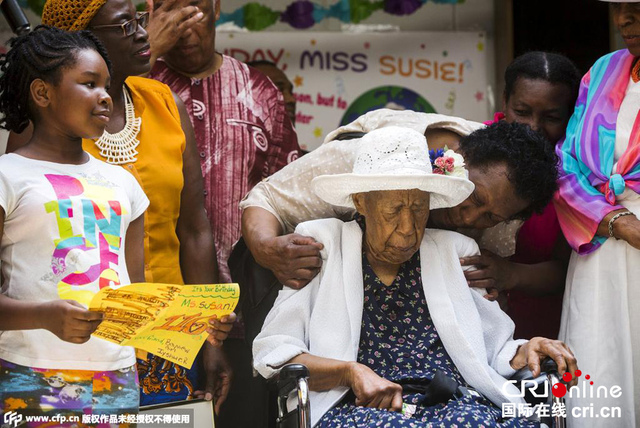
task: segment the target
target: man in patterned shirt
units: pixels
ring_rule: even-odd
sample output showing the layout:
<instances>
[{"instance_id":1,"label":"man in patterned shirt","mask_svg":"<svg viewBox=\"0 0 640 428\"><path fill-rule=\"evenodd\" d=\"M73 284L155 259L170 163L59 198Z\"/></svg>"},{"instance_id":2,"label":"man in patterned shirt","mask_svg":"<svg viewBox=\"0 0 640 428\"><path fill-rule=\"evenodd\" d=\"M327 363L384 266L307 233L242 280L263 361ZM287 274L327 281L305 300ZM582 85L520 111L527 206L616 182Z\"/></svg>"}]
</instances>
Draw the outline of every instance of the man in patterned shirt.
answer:
<instances>
[{"instance_id":1,"label":"man in patterned shirt","mask_svg":"<svg viewBox=\"0 0 640 428\"><path fill-rule=\"evenodd\" d=\"M156 0L153 7L156 11L149 30L154 58L158 57L149 76L166 84L183 100L193 123L200 154L205 184L205 201L215 239L221 281L230 281L227 263L232 246L240 236L240 223L241 211L238 207L239 202L253 186L297 158L300 150L295 132L287 114L283 97L277 87L262 73L232 58L215 51L215 23L220 13L220 0L178 1L172 3L171 9L176 12L185 4L197 7L203 18L180 33L173 32L173 45L167 39L154 43L153 20L160 19L158 11L164 11L163 3L171 0Z\"/></svg>"},{"instance_id":2,"label":"man in patterned shirt","mask_svg":"<svg viewBox=\"0 0 640 428\"><path fill-rule=\"evenodd\" d=\"M241 218L240 201L256 184L299 157L300 153L297 137L286 111L283 96L270 80L257 70L215 51L215 23L220 13L220 0L156 0L150 6L153 12L148 30L152 52L152 61L157 58L149 76L168 85L184 102L193 124L203 172L205 205L211 224L215 242L221 282L231 282L227 263L233 244L240 238ZM240 389L251 382L251 351L241 338L233 338L233 331L224 346L234 369L235 378L218 422L219 426L253 426L247 418L254 412L236 411L246 406Z\"/></svg>"}]
</instances>

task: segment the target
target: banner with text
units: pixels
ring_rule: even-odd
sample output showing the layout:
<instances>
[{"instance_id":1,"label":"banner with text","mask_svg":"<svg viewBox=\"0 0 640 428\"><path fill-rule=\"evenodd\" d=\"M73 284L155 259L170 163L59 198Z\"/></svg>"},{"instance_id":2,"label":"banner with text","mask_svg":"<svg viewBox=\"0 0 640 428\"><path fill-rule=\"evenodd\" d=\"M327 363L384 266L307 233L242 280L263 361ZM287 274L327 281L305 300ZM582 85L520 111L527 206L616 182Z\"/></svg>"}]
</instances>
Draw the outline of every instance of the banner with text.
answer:
<instances>
[{"instance_id":1,"label":"banner with text","mask_svg":"<svg viewBox=\"0 0 640 428\"><path fill-rule=\"evenodd\" d=\"M338 33L308 32L262 32L258 33L218 33L216 43L218 50L241 61L267 60L273 62L286 73L293 84L297 102L296 126L301 146L309 151L318 147L327 133L369 111L384 107L454 115L477 121L487 120L491 115L487 96L488 80L486 42L485 33L471 32Z\"/></svg>"}]
</instances>

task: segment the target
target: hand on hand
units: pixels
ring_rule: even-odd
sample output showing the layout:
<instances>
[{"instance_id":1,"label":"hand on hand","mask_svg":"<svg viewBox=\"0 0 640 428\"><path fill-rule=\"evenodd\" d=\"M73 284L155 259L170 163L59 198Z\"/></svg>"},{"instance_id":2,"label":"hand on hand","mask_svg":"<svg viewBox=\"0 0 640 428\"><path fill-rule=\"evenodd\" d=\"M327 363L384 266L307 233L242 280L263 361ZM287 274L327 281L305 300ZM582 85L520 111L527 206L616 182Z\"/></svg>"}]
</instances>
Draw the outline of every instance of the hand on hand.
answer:
<instances>
[{"instance_id":1,"label":"hand on hand","mask_svg":"<svg viewBox=\"0 0 640 428\"><path fill-rule=\"evenodd\" d=\"M352 363L349 369L346 382L356 396L356 405L360 406L383 409L398 412L402 410L403 399L402 392L402 388L399 384L391 382L379 376L367 366L357 363Z\"/></svg>"},{"instance_id":2,"label":"hand on hand","mask_svg":"<svg viewBox=\"0 0 640 428\"><path fill-rule=\"evenodd\" d=\"M194 391L194 397L199 399L214 400L214 406L215 414L219 415L221 407L228 395L233 375L232 369L227 357L223 350L219 347L208 346L205 342L204 355L204 366L206 374L206 385L204 390L200 390Z\"/></svg>"},{"instance_id":3,"label":"hand on hand","mask_svg":"<svg viewBox=\"0 0 640 428\"><path fill-rule=\"evenodd\" d=\"M558 367L558 373L561 375L568 371L572 374L578 369L576 359L568 346L564 343L560 341L539 337L534 337L526 343L518 348L516 354L510 362L511 367L517 370L521 369L527 366L534 376L540 375L540 363L544 358L549 357L555 361ZM578 381L575 379L568 385L573 386Z\"/></svg>"},{"instance_id":4,"label":"hand on hand","mask_svg":"<svg viewBox=\"0 0 640 428\"><path fill-rule=\"evenodd\" d=\"M61 339L65 341L77 344L81 344L88 341L103 319L103 313L88 310L81 304L73 300L56 300L43 303L39 312L41 317L43 326Z\"/></svg>"},{"instance_id":5,"label":"hand on hand","mask_svg":"<svg viewBox=\"0 0 640 428\"><path fill-rule=\"evenodd\" d=\"M512 288L515 282L513 271L513 263L508 260L497 255L488 250L483 249L479 255L459 259L462 266L476 266L477 270L468 270L464 272L466 278L470 287L481 288L487 289L488 294L484 297L492 301L497 299L499 292Z\"/></svg>"},{"instance_id":6,"label":"hand on hand","mask_svg":"<svg viewBox=\"0 0 640 428\"><path fill-rule=\"evenodd\" d=\"M254 254L258 263L272 271L276 277L283 285L296 289L302 288L306 285L319 273L322 263L320 252L324 246L312 238L296 234L290 234L268 239L262 242L260 246L260 254Z\"/></svg>"},{"instance_id":7,"label":"hand on hand","mask_svg":"<svg viewBox=\"0 0 640 428\"><path fill-rule=\"evenodd\" d=\"M181 6L177 3L184 3L178 0L164 0L157 9L150 11L150 20L147 28L152 54L156 58L162 56L172 49L179 40L183 37L188 36L192 26L200 22L204 17L203 13L197 6L183 5Z\"/></svg>"},{"instance_id":8,"label":"hand on hand","mask_svg":"<svg viewBox=\"0 0 640 428\"><path fill-rule=\"evenodd\" d=\"M235 313L232 313L228 315L223 317L219 320L215 316L209 319L209 326L207 329L208 336L206 340L213 346L216 347L221 346L223 342L227 338L229 333L232 329L237 317Z\"/></svg>"}]
</instances>

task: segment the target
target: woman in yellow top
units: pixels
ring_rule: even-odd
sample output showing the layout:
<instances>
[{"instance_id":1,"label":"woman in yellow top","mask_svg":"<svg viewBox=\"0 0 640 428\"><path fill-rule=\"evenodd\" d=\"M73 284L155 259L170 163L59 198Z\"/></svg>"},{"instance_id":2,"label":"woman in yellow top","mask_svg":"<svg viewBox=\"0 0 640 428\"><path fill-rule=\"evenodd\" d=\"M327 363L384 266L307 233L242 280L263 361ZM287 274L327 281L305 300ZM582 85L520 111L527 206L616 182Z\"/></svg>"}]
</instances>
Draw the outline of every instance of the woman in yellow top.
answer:
<instances>
[{"instance_id":1,"label":"woman in yellow top","mask_svg":"<svg viewBox=\"0 0 640 428\"><path fill-rule=\"evenodd\" d=\"M98 159L121 166L134 175L151 201L145 217L145 278L147 282L166 283L217 283L217 269L212 232L204 209L202 175L193 130L184 105L163 83L135 76L146 74L149 70L150 46L145 29L149 16L137 12L130 0L48 0L44 6L42 23L69 31L86 29L94 32L106 48L113 65L109 94L113 100L113 113L103 136L96 140L83 140L83 148ZM198 387L198 369L189 371L152 355L146 361L138 360L141 389L141 404L171 401L193 397ZM202 394L209 400L215 395L217 407L222 403L228 388L229 374L219 352L209 344L205 348L206 385L202 385ZM10 139L9 152L28 140L31 133L30 129ZM222 342L232 323L215 322L216 336Z\"/></svg>"}]
</instances>

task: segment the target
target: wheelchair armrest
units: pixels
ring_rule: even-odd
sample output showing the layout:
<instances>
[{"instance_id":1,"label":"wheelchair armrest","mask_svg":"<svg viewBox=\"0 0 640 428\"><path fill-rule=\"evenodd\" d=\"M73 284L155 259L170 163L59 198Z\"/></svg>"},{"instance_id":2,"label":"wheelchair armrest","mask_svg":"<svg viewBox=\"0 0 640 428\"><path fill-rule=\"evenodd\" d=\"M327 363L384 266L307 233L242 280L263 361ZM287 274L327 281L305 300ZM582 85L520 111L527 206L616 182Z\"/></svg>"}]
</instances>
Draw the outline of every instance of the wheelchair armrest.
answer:
<instances>
[{"instance_id":1,"label":"wheelchair armrest","mask_svg":"<svg viewBox=\"0 0 640 428\"><path fill-rule=\"evenodd\" d=\"M520 370L513 375L510 379L517 381L515 385L522 392L524 388L525 395L524 398L526 402L532 405L541 404L550 401L554 405L560 405L564 406L564 398L554 397L551 391L552 386L561 381L557 365L554 360L548 357L541 362L541 373L536 377L533 376L530 370L526 367ZM558 415L547 417L546 424L555 428L565 428L565 419L559 413ZM526 382L523 389L522 382Z\"/></svg>"},{"instance_id":2,"label":"wheelchair armrest","mask_svg":"<svg viewBox=\"0 0 640 428\"><path fill-rule=\"evenodd\" d=\"M552 385L559 383L561 379L557 370L557 364L550 358L546 358L541 364L541 373L535 378L531 371L526 367L520 370L513 375L510 380L515 381L515 387L524 392L524 398L527 403L534 405L545 402L549 399L558 400L551 393L551 389Z\"/></svg>"},{"instance_id":3,"label":"wheelchair armrest","mask_svg":"<svg viewBox=\"0 0 640 428\"><path fill-rule=\"evenodd\" d=\"M301 364L287 364L281 368L275 380L279 396L283 392L287 395L294 389L297 387L298 380L302 378L309 378L309 372L307 367Z\"/></svg>"},{"instance_id":4,"label":"wheelchair armrest","mask_svg":"<svg viewBox=\"0 0 640 428\"><path fill-rule=\"evenodd\" d=\"M548 357L543 360L543 361L541 365L541 371L547 373L554 373L558 374L558 368L557 364L552 358Z\"/></svg>"},{"instance_id":5,"label":"wheelchair armrest","mask_svg":"<svg viewBox=\"0 0 640 428\"><path fill-rule=\"evenodd\" d=\"M542 381L546 380L548 375L554 375L557 377L559 377L557 365L555 361L548 357L542 361L541 366L541 371L538 377L534 378L532 372L526 366L515 373L510 379L515 380L519 383L525 380L529 382L530 381Z\"/></svg>"}]
</instances>

